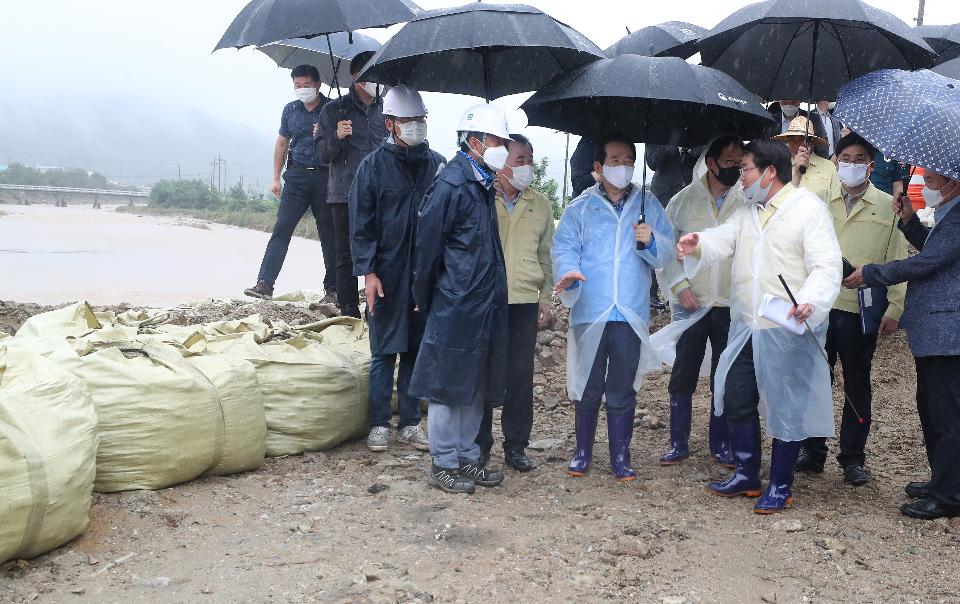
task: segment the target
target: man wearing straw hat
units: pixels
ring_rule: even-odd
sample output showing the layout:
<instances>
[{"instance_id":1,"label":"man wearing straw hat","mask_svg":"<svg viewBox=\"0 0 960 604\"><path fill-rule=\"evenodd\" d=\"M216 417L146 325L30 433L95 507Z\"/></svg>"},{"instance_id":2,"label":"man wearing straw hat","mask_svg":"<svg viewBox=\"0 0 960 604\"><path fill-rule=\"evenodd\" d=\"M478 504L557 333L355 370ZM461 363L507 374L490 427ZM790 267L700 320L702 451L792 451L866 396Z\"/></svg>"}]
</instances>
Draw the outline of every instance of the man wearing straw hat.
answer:
<instances>
[{"instance_id":1,"label":"man wearing straw hat","mask_svg":"<svg viewBox=\"0 0 960 604\"><path fill-rule=\"evenodd\" d=\"M789 146L793 159L793 168L792 183L794 187L802 187L812 192L822 199L825 203L829 202L832 191L837 184L836 169L832 162L813 153L813 146L828 146L827 140L815 135L814 126L807 117L799 116L791 121L788 129L781 134L771 137L775 140L784 142Z\"/></svg>"}]
</instances>

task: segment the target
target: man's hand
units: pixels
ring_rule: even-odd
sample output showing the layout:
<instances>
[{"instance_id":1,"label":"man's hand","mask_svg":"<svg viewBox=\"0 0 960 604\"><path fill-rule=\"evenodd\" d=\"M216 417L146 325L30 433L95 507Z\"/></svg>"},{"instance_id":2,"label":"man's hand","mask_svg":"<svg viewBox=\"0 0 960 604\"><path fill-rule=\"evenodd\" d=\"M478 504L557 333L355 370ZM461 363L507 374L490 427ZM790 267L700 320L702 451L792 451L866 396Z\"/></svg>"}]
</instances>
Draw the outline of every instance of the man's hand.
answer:
<instances>
[{"instance_id":1,"label":"man's hand","mask_svg":"<svg viewBox=\"0 0 960 604\"><path fill-rule=\"evenodd\" d=\"M880 322L878 333L881 336L887 336L893 334L898 328L898 321L890 318L886 316L883 316Z\"/></svg>"},{"instance_id":2,"label":"man's hand","mask_svg":"<svg viewBox=\"0 0 960 604\"><path fill-rule=\"evenodd\" d=\"M798 169L801 166L809 168L810 162L810 147L803 147L801 146L798 151L795 157L795 165Z\"/></svg>"},{"instance_id":3,"label":"man's hand","mask_svg":"<svg viewBox=\"0 0 960 604\"><path fill-rule=\"evenodd\" d=\"M578 271L571 271L562 276L555 286L554 293L557 294L569 288L575 281L586 281L586 277Z\"/></svg>"},{"instance_id":4,"label":"man's hand","mask_svg":"<svg viewBox=\"0 0 960 604\"><path fill-rule=\"evenodd\" d=\"M678 295L678 299L683 308L689 311L695 311L700 309L700 305L698 300L691 288L687 287L680 291Z\"/></svg>"},{"instance_id":5,"label":"man's hand","mask_svg":"<svg viewBox=\"0 0 960 604\"><path fill-rule=\"evenodd\" d=\"M893 212L900 217L901 221L905 223L912 219L914 214L913 205L906 194L901 194L900 196L893 199L892 206Z\"/></svg>"},{"instance_id":6,"label":"man's hand","mask_svg":"<svg viewBox=\"0 0 960 604\"><path fill-rule=\"evenodd\" d=\"M648 224L644 223L639 223L634 225L634 229L636 241L641 243L645 246L649 244L653 235L652 227Z\"/></svg>"},{"instance_id":7,"label":"man's hand","mask_svg":"<svg viewBox=\"0 0 960 604\"><path fill-rule=\"evenodd\" d=\"M541 302L539 305L539 309L538 328L541 330L546 329L552 323L552 313L550 304Z\"/></svg>"},{"instance_id":8,"label":"man's hand","mask_svg":"<svg viewBox=\"0 0 960 604\"><path fill-rule=\"evenodd\" d=\"M681 236L677 244L677 253L679 258L683 258L694 253L698 247L700 238L698 233L691 233Z\"/></svg>"},{"instance_id":9,"label":"man's hand","mask_svg":"<svg viewBox=\"0 0 960 604\"><path fill-rule=\"evenodd\" d=\"M792 307L788 313L787 318L794 317L798 322L803 323L813 314L814 309L811 304L800 304Z\"/></svg>"},{"instance_id":10,"label":"man's hand","mask_svg":"<svg viewBox=\"0 0 960 604\"><path fill-rule=\"evenodd\" d=\"M851 289L855 289L861 287L864 283L862 267L855 267L855 271L849 275L849 276L842 280L841 284L845 287Z\"/></svg>"},{"instance_id":11,"label":"man's hand","mask_svg":"<svg viewBox=\"0 0 960 604\"><path fill-rule=\"evenodd\" d=\"M281 195L282 187L281 180L278 178L274 180L272 186L271 185L270 190L278 199Z\"/></svg>"},{"instance_id":12,"label":"man's hand","mask_svg":"<svg viewBox=\"0 0 960 604\"><path fill-rule=\"evenodd\" d=\"M312 134L313 138L317 138L319 135L320 130L320 126L319 122L313 124Z\"/></svg>"},{"instance_id":13,"label":"man's hand","mask_svg":"<svg viewBox=\"0 0 960 604\"><path fill-rule=\"evenodd\" d=\"M347 137L352 135L352 120L344 120L337 123L337 128L336 135L339 140L343 140Z\"/></svg>"},{"instance_id":14,"label":"man's hand","mask_svg":"<svg viewBox=\"0 0 960 604\"><path fill-rule=\"evenodd\" d=\"M370 273L365 276L365 294L367 311L371 317L374 316L374 309L376 298L383 298L384 294L381 281L375 273Z\"/></svg>"}]
</instances>

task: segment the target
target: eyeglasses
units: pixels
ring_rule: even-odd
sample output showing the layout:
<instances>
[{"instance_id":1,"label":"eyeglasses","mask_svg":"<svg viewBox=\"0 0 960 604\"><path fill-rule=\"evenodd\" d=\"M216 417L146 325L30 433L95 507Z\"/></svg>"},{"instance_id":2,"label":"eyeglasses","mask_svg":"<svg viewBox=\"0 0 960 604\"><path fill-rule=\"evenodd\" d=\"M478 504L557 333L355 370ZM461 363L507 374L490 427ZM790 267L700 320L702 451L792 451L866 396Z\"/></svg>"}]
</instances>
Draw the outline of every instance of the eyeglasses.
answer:
<instances>
[{"instance_id":1,"label":"eyeglasses","mask_svg":"<svg viewBox=\"0 0 960 604\"><path fill-rule=\"evenodd\" d=\"M740 171L741 176L748 172L752 170L759 169L755 166L751 167L745 168L740 168L739 173Z\"/></svg>"}]
</instances>

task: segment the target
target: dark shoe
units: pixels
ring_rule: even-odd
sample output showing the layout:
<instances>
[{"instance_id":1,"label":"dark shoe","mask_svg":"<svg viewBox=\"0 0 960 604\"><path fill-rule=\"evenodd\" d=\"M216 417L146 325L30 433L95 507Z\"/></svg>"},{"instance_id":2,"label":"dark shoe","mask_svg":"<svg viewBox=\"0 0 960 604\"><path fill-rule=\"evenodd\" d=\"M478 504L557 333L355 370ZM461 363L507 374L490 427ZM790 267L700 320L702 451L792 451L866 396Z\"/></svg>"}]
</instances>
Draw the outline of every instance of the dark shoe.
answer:
<instances>
[{"instance_id":1,"label":"dark shoe","mask_svg":"<svg viewBox=\"0 0 960 604\"><path fill-rule=\"evenodd\" d=\"M711 409L709 428L709 443L711 455L721 466L732 468L735 466L734 457L729 445L729 431L725 416L716 416Z\"/></svg>"},{"instance_id":2,"label":"dark shoe","mask_svg":"<svg viewBox=\"0 0 960 604\"><path fill-rule=\"evenodd\" d=\"M903 504L900 509L903 515L913 518L927 520L932 520L943 517L947 518L960 516L960 506L948 506L931 497L927 498L921 499Z\"/></svg>"},{"instance_id":3,"label":"dark shoe","mask_svg":"<svg viewBox=\"0 0 960 604\"><path fill-rule=\"evenodd\" d=\"M460 475L480 486L489 487L497 486L501 484L505 476L502 470L488 468L484 465L476 464L461 464L459 469Z\"/></svg>"},{"instance_id":4,"label":"dark shoe","mask_svg":"<svg viewBox=\"0 0 960 604\"><path fill-rule=\"evenodd\" d=\"M915 499L926 499L931 496L930 489L930 485L929 480L925 482L911 482L906 485L904 489L908 496Z\"/></svg>"},{"instance_id":5,"label":"dark shoe","mask_svg":"<svg viewBox=\"0 0 960 604\"><path fill-rule=\"evenodd\" d=\"M793 504L792 487L794 479L794 472L801 446L801 441L790 442L774 439L772 447L770 477L770 483L767 490L758 500L753 511L758 514L771 514L780 512Z\"/></svg>"},{"instance_id":6,"label":"dark shoe","mask_svg":"<svg viewBox=\"0 0 960 604\"><path fill-rule=\"evenodd\" d=\"M823 473L825 461L821 459L817 459L807 451L804 451L800 453L796 463L795 470L800 472L820 474Z\"/></svg>"},{"instance_id":7,"label":"dark shoe","mask_svg":"<svg viewBox=\"0 0 960 604\"><path fill-rule=\"evenodd\" d=\"M688 443L691 427L692 403L692 395L676 395L670 394L670 427L671 449L659 459L660 465L675 465L689 457L689 448Z\"/></svg>"},{"instance_id":8,"label":"dark shoe","mask_svg":"<svg viewBox=\"0 0 960 604\"><path fill-rule=\"evenodd\" d=\"M335 289L326 289L324 298L321 301L321 303L327 303L337 305L337 294Z\"/></svg>"},{"instance_id":9,"label":"dark shoe","mask_svg":"<svg viewBox=\"0 0 960 604\"><path fill-rule=\"evenodd\" d=\"M456 467L452 469L444 468L432 464L431 471L430 480L433 485L448 493L461 494L473 494L475 491L475 486L473 481L461 475Z\"/></svg>"},{"instance_id":10,"label":"dark shoe","mask_svg":"<svg viewBox=\"0 0 960 604\"><path fill-rule=\"evenodd\" d=\"M248 296L262 299L271 300L273 295L274 287L264 280L259 280L255 286L244 290L244 294Z\"/></svg>"},{"instance_id":11,"label":"dark shoe","mask_svg":"<svg viewBox=\"0 0 960 604\"><path fill-rule=\"evenodd\" d=\"M631 454L630 447L633 435L634 421L634 409L630 408L627 412L615 414L607 413L608 436L611 468L618 481L632 481L636 479L636 472L631 466Z\"/></svg>"},{"instance_id":12,"label":"dark shoe","mask_svg":"<svg viewBox=\"0 0 960 604\"><path fill-rule=\"evenodd\" d=\"M854 486L861 486L867 484L870 479L863 466L854 464L846 466L843 470L845 483L846 482Z\"/></svg>"},{"instance_id":13,"label":"dark shoe","mask_svg":"<svg viewBox=\"0 0 960 604\"><path fill-rule=\"evenodd\" d=\"M485 466L489 462L490 458L490 448L485 447L481 446L480 449L480 455L478 465Z\"/></svg>"},{"instance_id":14,"label":"dark shoe","mask_svg":"<svg viewBox=\"0 0 960 604\"><path fill-rule=\"evenodd\" d=\"M576 405L575 410L575 424L576 446L573 458L568 467L568 475L578 477L586 474L591 464L599 413L599 409L588 410Z\"/></svg>"},{"instance_id":15,"label":"dark shoe","mask_svg":"<svg viewBox=\"0 0 960 604\"><path fill-rule=\"evenodd\" d=\"M734 472L727 480L721 483L709 483L707 487L709 493L719 496L726 497L744 496L749 497L759 497L761 493L760 470L760 425L758 419L745 423L729 424L729 441L735 464Z\"/></svg>"},{"instance_id":16,"label":"dark shoe","mask_svg":"<svg viewBox=\"0 0 960 604\"><path fill-rule=\"evenodd\" d=\"M518 450L505 450L504 455L505 463L512 468L520 472L527 472L535 468L535 466L522 449Z\"/></svg>"}]
</instances>

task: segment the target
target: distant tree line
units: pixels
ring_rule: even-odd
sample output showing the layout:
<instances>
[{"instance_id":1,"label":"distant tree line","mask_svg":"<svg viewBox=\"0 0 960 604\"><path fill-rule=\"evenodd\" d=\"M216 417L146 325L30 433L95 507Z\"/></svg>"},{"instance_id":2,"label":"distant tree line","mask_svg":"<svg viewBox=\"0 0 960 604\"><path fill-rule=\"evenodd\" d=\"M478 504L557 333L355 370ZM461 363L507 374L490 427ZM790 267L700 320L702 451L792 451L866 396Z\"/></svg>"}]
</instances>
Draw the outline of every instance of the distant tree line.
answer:
<instances>
[{"instance_id":1,"label":"distant tree line","mask_svg":"<svg viewBox=\"0 0 960 604\"><path fill-rule=\"evenodd\" d=\"M206 210L226 210L236 212L275 213L279 205L275 202L248 195L239 183L235 184L225 195L210 187L208 183L200 180L160 180L151 189L149 205L155 207Z\"/></svg>"},{"instance_id":2,"label":"distant tree line","mask_svg":"<svg viewBox=\"0 0 960 604\"><path fill-rule=\"evenodd\" d=\"M125 187L108 182L105 176L97 172L93 172L83 169L63 169L40 170L17 163L12 163L5 169L0 171L0 183L20 185L61 187L113 190L137 190L136 187Z\"/></svg>"}]
</instances>

